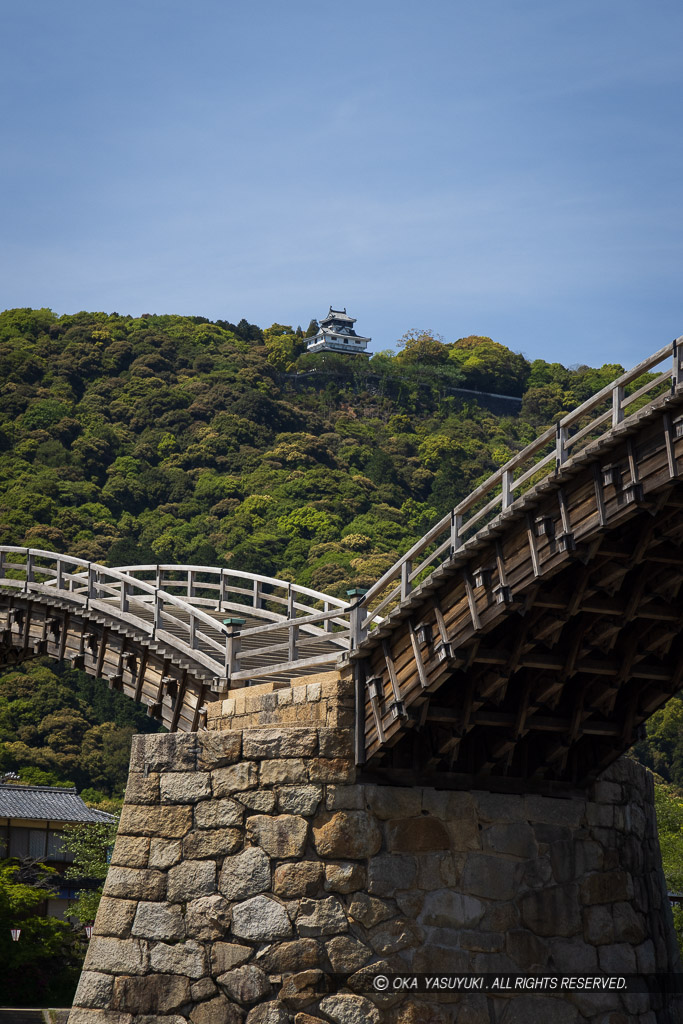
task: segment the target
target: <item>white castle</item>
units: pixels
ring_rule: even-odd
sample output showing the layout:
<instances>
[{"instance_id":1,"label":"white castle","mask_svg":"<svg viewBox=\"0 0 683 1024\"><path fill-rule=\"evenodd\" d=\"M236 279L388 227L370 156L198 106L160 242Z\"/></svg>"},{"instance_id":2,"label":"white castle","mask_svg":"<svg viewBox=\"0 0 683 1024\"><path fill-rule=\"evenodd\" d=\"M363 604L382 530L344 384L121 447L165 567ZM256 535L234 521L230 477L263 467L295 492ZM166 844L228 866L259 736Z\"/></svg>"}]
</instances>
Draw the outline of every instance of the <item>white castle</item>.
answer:
<instances>
[{"instance_id":1,"label":"white castle","mask_svg":"<svg viewBox=\"0 0 683 1024\"><path fill-rule=\"evenodd\" d=\"M317 334L308 340L307 351L315 353L326 351L331 351L341 353L361 354L370 357L366 350L371 338L357 335L353 327L356 320L346 314L346 309L340 311L330 308L328 315L321 320Z\"/></svg>"}]
</instances>

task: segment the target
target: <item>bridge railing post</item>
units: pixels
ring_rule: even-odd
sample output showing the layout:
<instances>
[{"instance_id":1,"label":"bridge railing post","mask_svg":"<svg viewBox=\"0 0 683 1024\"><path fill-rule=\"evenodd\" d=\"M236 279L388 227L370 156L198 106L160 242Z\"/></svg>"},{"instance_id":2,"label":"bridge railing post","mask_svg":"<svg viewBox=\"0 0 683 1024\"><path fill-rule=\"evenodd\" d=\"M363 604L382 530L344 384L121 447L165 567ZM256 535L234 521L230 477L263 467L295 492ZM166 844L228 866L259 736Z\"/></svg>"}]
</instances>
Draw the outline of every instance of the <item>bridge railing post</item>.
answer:
<instances>
[{"instance_id":1,"label":"bridge railing post","mask_svg":"<svg viewBox=\"0 0 683 1024\"><path fill-rule=\"evenodd\" d=\"M93 563L88 563L87 578L87 599L93 599L97 597L98 572Z\"/></svg>"},{"instance_id":2,"label":"bridge railing post","mask_svg":"<svg viewBox=\"0 0 683 1024\"><path fill-rule=\"evenodd\" d=\"M502 509L507 509L514 502L514 485L513 470L509 469L502 473L502 496L501 501Z\"/></svg>"},{"instance_id":3,"label":"bridge railing post","mask_svg":"<svg viewBox=\"0 0 683 1024\"><path fill-rule=\"evenodd\" d=\"M350 644L350 650L356 649L367 638L367 626L363 625L365 607L362 603L362 599L368 591L364 588L351 588L346 593L351 605L349 612Z\"/></svg>"},{"instance_id":4,"label":"bridge railing post","mask_svg":"<svg viewBox=\"0 0 683 1024\"><path fill-rule=\"evenodd\" d=\"M28 584L34 581L34 556L30 549L27 549L26 570L26 584L28 590Z\"/></svg>"},{"instance_id":5,"label":"bridge railing post","mask_svg":"<svg viewBox=\"0 0 683 1024\"><path fill-rule=\"evenodd\" d=\"M623 386L617 386L613 389L612 396L612 426L615 427L624 420L624 416L623 402L625 392Z\"/></svg>"},{"instance_id":6,"label":"bridge railing post","mask_svg":"<svg viewBox=\"0 0 683 1024\"><path fill-rule=\"evenodd\" d=\"M57 590L62 590L64 583L63 579L64 565L62 559L58 557L57 560L56 575L55 577Z\"/></svg>"},{"instance_id":7,"label":"bridge railing post","mask_svg":"<svg viewBox=\"0 0 683 1024\"><path fill-rule=\"evenodd\" d=\"M450 532L451 536L450 541L450 546L451 554L454 554L461 545L461 533L463 518L462 514L458 514L453 510L451 514Z\"/></svg>"},{"instance_id":8,"label":"bridge railing post","mask_svg":"<svg viewBox=\"0 0 683 1024\"><path fill-rule=\"evenodd\" d=\"M240 631L246 620L242 618L234 617L222 619L223 625L227 626L226 633L225 662L224 661L225 674L229 686L231 677L237 669L238 658L241 644L240 639Z\"/></svg>"},{"instance_id":9,"label":"bridge railing post","mask_svg":"<svg viewBox=\"0 0 683 1024\"><path fill-rule=\"evenodd\" d=\"M197 648L196 627L196 618L193 610L191 610L189 616L189 646L193 649Z\"/></svg>"},{"instance_id":10,"label":"bridge railing post","mask_svg":"<svg viewBox=\"0 0 683 1024\"><path fill-rule=\"evenodd\" d=\"M559 421L556 426L556 468L560 468L568 459L568 452L566 448L566 442L568 438L568 427L562 426Z\"/></svg>"},{"instance_id":11,"label":"bridge railing post","mask_svg":"<svg viewBox=\"0 0 683 1024\"><path fill-rule=\"evenodd\" d=\"M679 339L675 339L672 345L672 371L671 388L673 393L677 389L683 378L683 347L677 343Z\"/></svg>"},{"instance_id":12,"label":"bridge railing post","mask_svg":"<svg viewBox=\"0 0 683 1024\"><path fill-rule=\"evenodd\" d=\"M260 609L262 606L260 586L260 580L253 580L253 609Z\"/></svg>"},{"instance_id":13,"label":"bridge railing post","mask_svg":"<svg viewBox=\"0 0 683 1024\"><path fill-rule=\"evenodd\" d=\"M163 612L163 600L158 591L159 590L155 590L154 601L154 623L153 636L155 636L157 630L163 628L163 622L162 618Z\"/></svg>"},{"instance_id":14,"label":"bridge railing post","mask_svg":"<svg viewBox=\"0 0 683 1024\"><path fill-rule=\"evenodd\" d=\"M412 561L408 560L401 565L401 600L404 600L410 593L412 589L412 584L410 580L410 574L412 570Z\"/></svg>"},{"instance_id":15,"label":"bridge railing post","mask_svg":"<svg viewBox=\"0 0 683 1024\"><path fill-rule=\"evenodd\" d=\"M127 613L129 610L129 586L128 581L121 581L120 590L120 598L119 605L121 613Z\"/></svg>"}]
</instances>

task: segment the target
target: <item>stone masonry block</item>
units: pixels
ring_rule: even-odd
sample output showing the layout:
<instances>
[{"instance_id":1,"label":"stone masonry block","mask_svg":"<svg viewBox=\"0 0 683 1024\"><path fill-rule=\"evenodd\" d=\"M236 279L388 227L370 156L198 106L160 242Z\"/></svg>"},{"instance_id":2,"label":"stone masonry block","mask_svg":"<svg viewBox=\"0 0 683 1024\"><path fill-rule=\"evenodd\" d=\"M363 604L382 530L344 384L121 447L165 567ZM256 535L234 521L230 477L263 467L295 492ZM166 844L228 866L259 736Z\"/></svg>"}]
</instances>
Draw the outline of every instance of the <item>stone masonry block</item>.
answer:
<instances>
[{"instance_id":1,"label":"stone masonry block","mask_svg":"<svg viewBox=\"0 0 683 1024\"><path fill-rule=\"evenodd\" d=\"M414 818L420 815L422 808L422 790L415 788L403 788L387 786L367 785L363 787L367 807L377 818L385 820L404 818Z\"/></svg>"},{"instance_id":2,"label":"stone masonry block","mask_svg":"<svg viewBox=\"0 0 683 1024\"><path fill-rule=\"evenodd\" d=\"M481 921L485 912L485 904L480 900L468 895L447 890L435 890L426 896L422 912L418 920L421 925L429 927L458 929L463 928L473 928Z\"/></svg>"},{"instance_id":3,"label":"stone masonry block","mask_svg":"<svg viewBox=\"0 0 683 1024\"><path fill-rule=\"evenodd\" d=\"M111 866L121 866L139 868L144 868L148 866L148 860L150 841L148 837L134 837L117 834L111 861Z\"/></svg>"},{"instance_id":4,"label":"stone masonry block","mask_svg":"<svg viewBox=\"0 0 683 1024\"><path fill-rule=\"evenodd\" d=\"M417 818L411 818L389 821L386 826L387 849L391 852L424 852L448 850L451 844L449 834L443 823L437 817L424 817Z\"/></svg>"},{"instance_id":5,"label":"stone masonry block","mask_svg":"<svg viewBox=\"0 0 683 1024\"><path fill-rule=\"evenodd\" d=\"M335 896L322 899L302 899L296 921L296 926L299 934L303 937L316 937L326 935L332 936L348 931L348 923L341 902Z\"/></svg>"},{"instance_id":6,"label":"stone masonry block","mask_svg":"<svg viewBox=\"0 0 683 1024\"><path fill-rule=\"evenodd\" d=\"M231 911L228 901L217 893L190 901L187 905L185 916L185 927L188 938L192 938L200 940L213 940L222 938L228 930L231 918Z\"/></svg>"},{"instance_id":7,"label":"stone masonry block","mask_svg":"<svg viewBox=\"0 0 683 1024\"><path fill-rule=\"evenodd\" d=\"M538 849L533 830L527 822L512 822L492 825L482 833L482 842L484 850L491 851L528 859L536 857Z\"/></svg>"},{"instance_id":8,"label":"stone masonry block","mask_svg":"<svg viewBox=\"0 0 683 1024\"><path fill-rule=\"evenodd\" d=\"M256 895L269 889L271 882L271 865L269 856L261 849L252 846L233 856L225 857L219 880L219 889L229 900L239 900Z\"/></svg>"},{"instance_id":9,"label":"stone masonry block","mask_svg":"<svg viewBox=\"0 0 683 1024\"><path fill-rule=\"evenodd\" d=\"M305 896L312 896L319 892L322 884L323 874L323 865L318 861L303 860L295 862L288 862L277 866L274 872L273 883L273 891L276 895L288 899Z\"/></svg>"},{"instance_id":10,"label":"stone masonry block","mask_svg":"<svg viewBox=\"0 0 683 1024\"><path fill-rule=\"evenodd\" d=\"M202 829L191 832L183 839L183 857L189 860L221 856L233 853L242 846L243 840L241 829L227 828L225 829Z\"/></svg>"},{"instance_id":11,"label":"stone masonry block","mask_svg":"<svg viewBox=\"0 0 683 1024\"><path fill-rule=\"evenodd\" d=\"M529 893L522 897L520 904L521 917L524 926L537 935L565 937L574 935L581 930L581 915L578 897L578 888L575 884L554 886L534 892Z\"/></svg>"},{"instance_id":12,"label":"stone masonry block","mask_svg":"<svg viewBox=\"0 0 683 1024\"><path fill-rule=\"evenodd\" d=\"M246 822L247 833L252 842L262 847L270 856L280 858L301 857L304 851L308 834L308 823L303 817L295 815L281 815L273 817L264 815L255 815L248 818Z\"/></svg>"},{"instance_id":13,"label":"stone masonry block","mask_svg":"<svg viewBox=\"0 0 683 1024\"><path fill-rule=\"evenodd\" d=\"M403 854L382 854L372 858L368 865L368 892L373 895L381 896L390 895L397 890L411 889L414 885L417 875L417 864L414 856Z\"/></svg>"},{"instance_id":14,"label":"stone masonry block","mask_svg":"<svg viewBox=\"0 0 683 1024\"><path fill-rule=\"evenodd\" d=\"M365 866L356 862L334 862L325 864L325 881L324 890L346 894L364 889L367 883L367 872Z\"/></svg>"},{"instance_id":15,"label":"stone masonry block","mask_svg":"<svg viewBox=\"0 0 683 1024\"><path fill-rule=\"evenodd\" d=\"M355 780L356 769L352 759L348 758L313 758L307 762L308 777L311 782L319 782L329 784L349 784Z\"/></svg>"},{"instance_id":16,"label":"stone masonry block","mask_svg":"<svg viewBox=\"0 0 683 1024\"><path fill-rule=\"evenodd\" d=\"M299 758L293 758L282 760L265 760L260 763L260 782L262 787L285 785L303 784L307 783L307 770L303 760Z\"/></svg>"},{"instance_id":17,"label":"stone masonry block","mask_svg":"<svg viewBox=\"0 0 683 1024\"><path fill-rule=\"evenodd\" d=\"M178 732L166 734L149 734L144 737L144 767L149 772L183 771L194 770L196 766L197 734Z\"/></svg>"},{"instance_id":18,"label":"stone masonry block","mask_svg":"<svg viewBox=\"0 0 683 1024\"><path fill-rule=\"evenodd\" d=\"M211 796L211 787L210 774L206 772L168 772L161 776L160 783L161 804L192 804Z\"/></svg>"},{"instance_id":19,"label":"stone masonry block","mask_svg":"<svg viewBox=\"0 0 683 1024\"><path fill-rule=\"evenodd\" d=\"M491 854L469 853L464 867L462 879L462 886L465 891L474 895L491 899L506 900L511 899L517 894L521 877L523 865L511 860L504 860L497 856Z\"/></svg>"},{"instance_id":20,"label":"stone masonry block","mask_svg":"<svg viewBox=\"0 0 683 1024\"><path fill-rule=\"evenodd\" d=\"M207 972L206 954L203 946L192 939L186 942L170 945L159 943L153 946L150 951L150 963L153 970L162 973L184 976L188 978L197 979L203 977Z\"/></svg>"},{"instance_id":21,"label":"stone masonry block","mask_svg":"<svg viewBox=\"0 0 683 1024\"><path fill-rule=\"evenodd\" d=\"M171 902L181 902L212 894L216 889L216 863L211 860L185 860L168 871L168 897Z\"/></svg>"},{"instance_id":22,"label":"stone masonry block","mask_svg":"<svg viewBox=\"0 0 683 1024\"><path fill-rule=\"evenodd\" d=\"M286 910L284 906L271 897L264 895L258 895L242 903L236 904L233 908L233 918L232 931L235 936L252 941L264 941L271 942L279 938L287 938L292 936L292 927Z\"/></svg>"},{"instance_id":23,"label":"stone masonry block","mask_svg":"<svg viewBox=\"0 0 683 1024\"><path fill-rule=\"evenodd\" d=\"M633 886L631 877L624 871L615 871L590 874L581 881L580 890L581 901L588 905L630 900L633 896Z\"/></svg>"},{"instance_id":24,"label":"stone masonry block","mask_svg":"<svg viewBox=\"0 0 683 1024\"><path fill-rule=\"evenodd\" d=\"M149 862L148 867L165 870L179 862L182 855L182 842L178 840L154 839L150 840Z\"/></svg>"},{"instance_id":25,"label":"stone masonry block","mask_svg":"<svg viewBox=\"0 0 683 1024\"><path fill-rule=\"evenodd\" d=\"M586 801L582 799L563 799L553 798L531 794L527 794L524 798L525 816L531 822L540 822L563 825L578 829L584 818L586 806Z\"/></svg>"},{"instance_id":26,"label":"stone masonry block","mask_svg":"<svg viewBox=\"0 0 683 1024\"><path fill-rule=\"evenodd\" d=\"M260 813L271 813L275 810L276 802L276 793L265 790L255 790L257 791L238 792L234 794L234 798L244 807Z\"/></svg>"},{"instance_id":27,"label":"stone masonry block","mask_svg":"<svg viewBox=\"0 0 683 1024\"><path fill-rule=\"evenodd\" d=\"M232 766L216 769L211 773L214 798L230 796L237 791L248 790L255 788L258 782L258 770L255 764L241 763Z\"/></svg>"},{"instance_id":28,"label":"stone masonry block","mask_svg":"<svg viewBox=\"0 0 683 1024\"><path fill-rule=\"evenodd\" d=\"M333 728L321 727L318 729L319 745L319 752L321 757L330 758L336 758L338 757L349 758L353 756L353 738L352 734L349 730Z\"/></svg>"},{"instance_id":29,"label":"stone masonry block","mask_svg":"<svg viewBox=\"0 0 683 1024\"><path fill-rule=\"evenodd\" d=\"M261 963L265 970L272 973L287 973L320 967L323 960L323 954L321 945L316 939L306 938L270 945L261 959Z\"/></svg>"},{"instance_id":30,"label":"stone masonry block","mask_svg":"<svg viewBox=\"0 0 683 1024\"><path fill-rule=\"evenodd\" d=\"M121 814L119 829L122 834L150 836L156 838L180 839L189 831L192 825L192 806L153 806L147 807L139 806L128 806L124 804Z\"/></svg>"},{"instance_id":31,"label":"stone masonry block","mask_svg":"<svg viewBox=\"0 0 683 1024\"><path fill-rule=\"evenodd\" d=\"M113 989L114 979L112 975L104 974L93 971L83 971L80 978L74 1000L74 1004L81 1007L108 1008L110 1004Z\"/></svg>"},{"instance_id":32,"label":"stone masonry block","mask_svg":"<svg viewBox=\"0 0 683 1024\"><path fill-rule=\"evenodd\" d=\"M195 807L194 816L195 828L206 829L220 828L228 826L241 826L244 818L244 806L230 798L224 798L201 802Z\"/></svg>"},{"instance_id":33,"label":"stone masonry block","mask_svg":"<svg viewBox=\"0 0 683 1024\"><path fill-rule=\"evenodd\" d=\"M137 905L135 901L103 896L100 902L96 919L96 933L101 936L109 936L123 938L129 936Z\"/></svg>"},{"instance_id":34,"label":"stone masonry block","mask_svg":"<svg viewBox=\"0 0 683 1024\"><path fill-rule=\"evenodd\" d=\"M166 876L160 872L149 869L140 869L117 867L111 867L108 872L104 888L104 892L107 896L127 899L150 900L162 900L166 894Z\"/></svg>"},{"instance_id":35,"label":"stone masonry block","mask_svg":"<svg viewBox=\"0 0 683 1024\"><path fill-rule=\"evenodd\" d=\"M131 933L138 938L160 940L178 940L184 937L185 931L184 921L180 906L157 902L139 902Z\"/></svg>"},{"instance_id":36,"label":"stone masonry block","mask_svg":"<svg viewBox=\"0 0 683 1024\"><path fill-rule=\"evenodd\" d=\"M118 1009L131 1010L135 1015L148 1014L165 1014L179 1008L190 999L190 980L186 977L170 977L166 975L153 975L144 978L136 977L117 977L114 987L113 1006Z\"/></svg>"},{"instance_id":37,"label":"stone masonry block","mask_svg":"<svg viewBox=\"0 0 683 1024\"><path fill-rule=\"evenodd\" d=\"M124 973L136 975L146 974L149 968L149 961L146 946L138 940L112 938L93 935L89 943L84 965L85 969L114 974Z\"/></svg>"},{"instance_id":38,"label":"stone masonry block","mask_svg":"<svg viewBox=\"0 0 683 1024\"><path fill-rule=\"evenodd\" d=\"M125 793L125 800L127 804L134 804L151 805L159 802L159 773L151 773L146 776L141 772L131 772L128 777ZM139 738L134 736L134 740Z\"/></svg>"},{"instance_id":39,"label":"stone masonry block","mask_svg":"<svg viewBox=\"0 0 683 1024\"><path fill-rule=\"evenodd\" d=\"M239 761L241 755L242 737L240 732L226 732L216 733L206 732L200 735L197 752L197 767L200 771L218 768L233 764Z\"/></svg>"},{"instance_id":40,"label":"stone masonry block","mask_svg":"<svg viewBox=\"0 0 683 1024\"><path fill-rule=\"evenodd\" d=\"M364 811L339 811L337 812L323 812L316 817L313 823L313 840L316 850L320 856L328 858L351 859L365 859L371 857L379 851L382 839L380 831L373 817Z\"/></svg>"},{"instance_id":41,"label":"stone masonry block","mask_svg":"<svg viewBox=\"0 0 683 1024\"><path fill-rule=\"evenodd\" d=\"M317 730L313 729L292 727L288 728L274 728L248 729L243 732L243 755L245 759L258 760L283 757L305 757L316 753L318 744Z\"/></svg>"},{"instance_id":42,"label":"stone masonry block","mask_svg":"<svg viewBox=\"0 0 683 1024\"><path fill-rule=\"evenodd\" d=\"M330 811L333 810L361 810L365 808L366 804L366 787L362 786L341 786L329 785L326 790L326 809Z\"/></svg>"},{"instance_id":43,"label":"stone masonry block","mask_svg":"<svg viewBox=\"0 0 683 1024\"><path fill-rule=\"evenodd\" d=\"M278 789L277 797L278 801L278 808L280 812L307 816L314 814L318 807L322 798L322 786L310 785L283 786Z\"/></svg>"}]
</instances>

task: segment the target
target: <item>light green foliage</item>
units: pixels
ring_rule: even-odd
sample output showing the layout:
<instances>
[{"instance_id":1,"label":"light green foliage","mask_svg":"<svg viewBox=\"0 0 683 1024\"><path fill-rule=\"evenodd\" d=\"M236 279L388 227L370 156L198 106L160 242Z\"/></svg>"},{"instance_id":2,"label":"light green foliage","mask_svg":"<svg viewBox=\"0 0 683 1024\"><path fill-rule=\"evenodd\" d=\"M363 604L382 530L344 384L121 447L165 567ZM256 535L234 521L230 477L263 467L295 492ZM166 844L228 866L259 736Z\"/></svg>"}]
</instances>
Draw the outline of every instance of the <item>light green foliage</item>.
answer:
<instances>
[{"instance_id":1,"label":"light green foliage","mask_svg":"<svg viewBox=\"0 0 683 1024\"><path fill-rule=\"evenodd\" d=\"M677 787L683 789L683 697L675 694L661 709L654 713L648 721L646 739L639 742L634 749L639 760L649 767L666 781L673 784Z\"/></svg>"},{"instance_id":2,"label":"light green foliage","mask_svg":"<svg viewBox=\"0 0 683 1024\"><path fill-rule=\"evenodd\" d=\"M437 365L445 363L448 359L449 353L440 335L435 335L431 331L414 329L405 333L397 343L399 351L397 361L404 364L417 363L424 365Z\"/></svg>"},{"instance_id":3,"label":"light green foliage","mask_svg":"<svg viewBox=\"0 0 683 1024\"><path fill-rule=\"evenodd\" d=\"M486 336L468 336L457 341L450 347L449 358L462 369L468 386L477 389L513 395L522 395L529 375L529 364L521 354L515 353Z\"/></svg>"},{"instance_id":4,"label":"light green foliage","mask_svg":"<svg viewBox=\"0 0 683 1024\"><path fill-rule=\"evenodd\" d=\"M275 323L271 327L264 330L263 334L266 347L268 351L268 362L279 370L284 371L292 367L297 357L305 352L305 341L293 331L292 327Z\"/></svg>"},{"instance_id":5,"label":"light green foliage","mask_svg":"<svg viewBox=\"0 0 683 1024\"><path fill-rule=\"evenodd\" d=\"M660 847L666 884L669 891L683 895L683 794L677 788L655 782L655 805ZM681 952L683 955L683 906L679 904L673 907L674 924Z\"/></svg>"},{"instance_id":6,"label":"light green foliage","mask_svg":"<svg viewBox=\"0 0 683 1024\"><path fill-rule=\"evenodd\" d=\"M79 880L85 879L102 882L96 889L89 888L80 890L71 912L83 924L94 921L108 869L108 859L114 844L118 825L118 814L113 821L99 823L85 822L64 826L64 841L67 848L74 855L74 859L66 872L66 877Z\"/></svg>"}]
</instances>

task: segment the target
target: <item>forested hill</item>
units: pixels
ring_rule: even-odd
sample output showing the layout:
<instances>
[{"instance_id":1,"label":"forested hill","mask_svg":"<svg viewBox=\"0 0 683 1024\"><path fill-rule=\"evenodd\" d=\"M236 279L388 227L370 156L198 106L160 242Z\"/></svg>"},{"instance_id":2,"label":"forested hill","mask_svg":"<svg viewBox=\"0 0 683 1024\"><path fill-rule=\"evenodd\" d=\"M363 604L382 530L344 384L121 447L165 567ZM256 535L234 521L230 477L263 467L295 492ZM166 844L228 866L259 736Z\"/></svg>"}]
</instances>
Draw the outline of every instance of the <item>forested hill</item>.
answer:
<instances>
[{"instance_id":1,"label":"forested hill","mask_svg":"<svg viewBox=\"0 0 683 1024\"><path fill-rule=\"evenodd\" d=\"M397 343L397 351L363 357L306 354L303 331L278 324L262 329L252 324L165 315L139 317L87 312L58 317L49 310L18 309L0 313L0 542L53 549L114 565L159 561L232 566L292 580L334 594L374 582L427 528L544 427L614 378L620 366L568 368L541 360L532 362L485 337L466 337L448 344L426 332L410 331ZM19 720L6 703L21 702L32 687L25 673L14 673L10 696L0 683L0 743L18 742ZM520 396L518 415L504 418L457 394L460 388ZM82 690L78 714L85 720L67 737L71 752L99 719ZM27 723L27 746L49 743L50 731ZM0 769L15 766L22 757L4 758L0 747ZM103 789L117 788L101 771Z\"/></svg>"},{"instance_id":2,"label":"forested hill","mask_svg":"<svg viewBox=\"0 0 683 1024\"><path fill-rule=\"evenodd\" d=\"M58 317L48 310L11 310L0 315L0 542L44 547L115 565L144 561L224 564L279 576L334 593L374 581L427 527L562 411L571 408L613 378L620 367L570 370L539 360L532 363L487 338L469 337L448 345L425 333L409 332L397 355L382 353L371 358L306 354L302 332L277 324L263 331L254 325L174 316L129 317L90 312ZM452 393L459 387L523 396L520 413L516 418L502 418ZM292 386L294 373L307 374Z\"/></svg>"}]
</instances>

